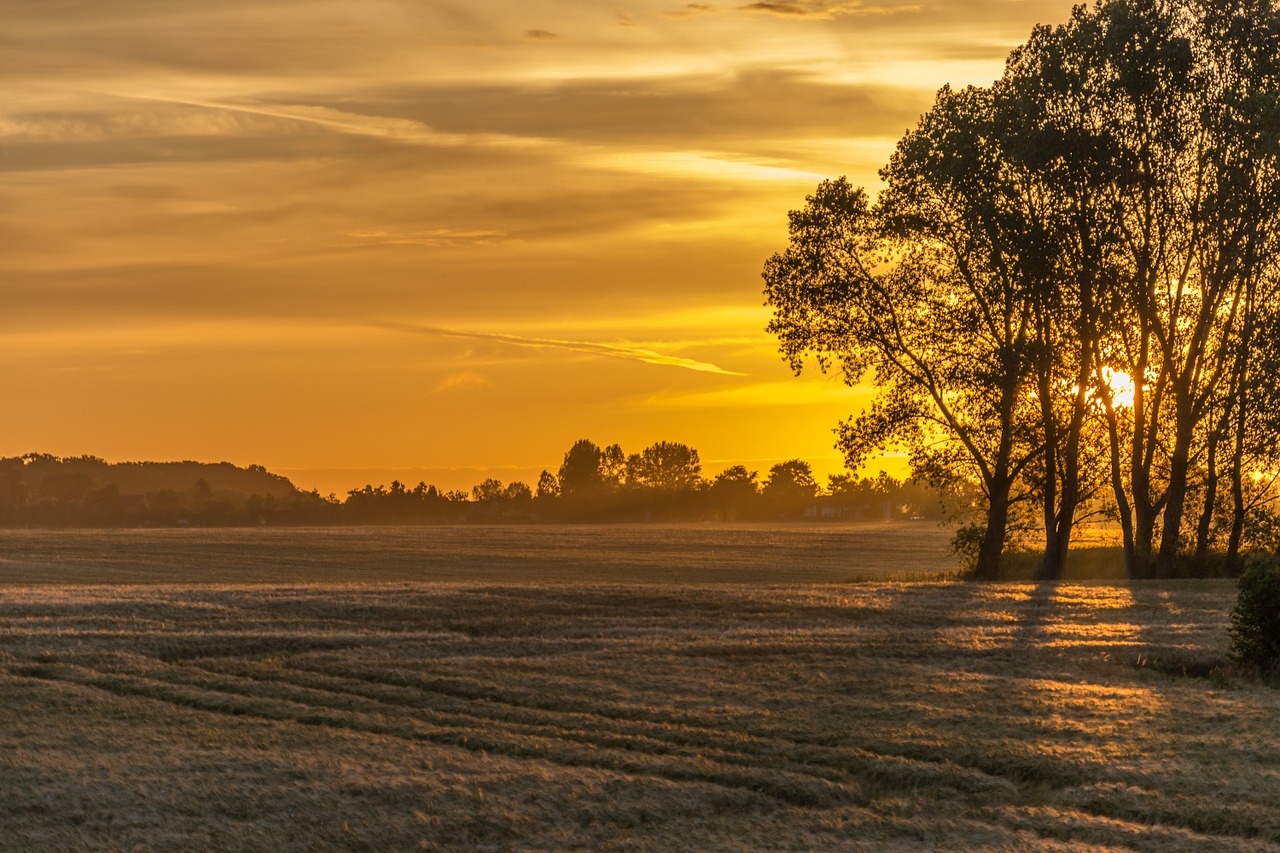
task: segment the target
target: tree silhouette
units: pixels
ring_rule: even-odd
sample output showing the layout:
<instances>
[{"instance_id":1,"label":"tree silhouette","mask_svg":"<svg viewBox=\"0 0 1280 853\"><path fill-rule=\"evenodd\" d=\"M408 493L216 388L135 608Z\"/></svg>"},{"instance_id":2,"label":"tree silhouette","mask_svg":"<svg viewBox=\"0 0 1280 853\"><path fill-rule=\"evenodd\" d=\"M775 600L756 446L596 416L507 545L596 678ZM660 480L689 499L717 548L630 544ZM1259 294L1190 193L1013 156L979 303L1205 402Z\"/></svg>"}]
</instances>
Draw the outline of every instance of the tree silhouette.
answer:
<instances>
[{"instance_id":1,"label":"tree silhouette","mask_svg":"<svg viewBox=\"0 0 1280 853\"><path fill-rule=\"evenodd\" d=\"M799 459L792 459L772 465L761 491L762 496L773 508L775 512L781 515L792 515L800 513L808 503L812 501L818 491L818 486L813 476L809 463Z\"/></svg>"},{"instance_id":2,"label":"tree silhouette","mask_svg":"<svg viewBox=\"0 0 1280 853\"><path fill-rule=\"evenodd\" d=\"M749 470L744 465L736 465L725 469L712 480L709 489L709 495L715 510L721 518L731 520L740 518L749 513L758 496L759 488L757 482L758 472Z\"/></svg>"},{"instance_id":3,"label":"tree silhouette","mask_svg":"<svg viewBox=\"0 0 1280 853\"><path fill-rule=\"evenodd\" d=\"M560 492L560 487L558 479L545 468L540 473L536 489L536 499L543 500L553 499L559 496Z\"/></svg>"},{"instance_id":4,"label":"tree silhouette","mask_svg":"<svg viewBox=\"0 0 1280 853\"><path fill-rule=\"evenodd\" d=\"M940 91L932 109L902 141L881 175L887 185L875 203L843 180L823 182L790 221L790 246L765 264L766 294L783 354L797 371L811 354L823 369L837 362L849 384L870 380L881 392L867 412L841 425L839 445L855 470L869 451L893 442L907 445L915 471L937 483L973 481L984 497L975 574L995 578L1012 520L1026 500L1039 502L1044 532L1046 577L1061 576L1075 523L1109 484L1131 574L1170 576L1189 536L1202 559L1220 512L1218 493L1224 470L1231 494L1227 554L1234 561L1244 524L1249 480L1277 465L1267 417L1266 345L1259 332L1277 312L1277 244L1280 222L1280 23L1270 1L1113 0L1075 11L1062 27L1038 26L993 87ZM1116 378L1128 376L1133 390L1120 394Z\"/></svg>"},{"instance_id":5,"label":"tree silhouette","mask_svg":"<svg viewBox=\"0 0 1280 853\"><path fill-rule=\"evenodd\" d=\"M481 503L490 503L504 498L504 487L499 479L489 478L476 485L472 489L472 495L475 501Z\"/></svg>"},{"instance_id":6,"label":"tree silhouette","mask_svg":"<svg viewBox=\"0 0 1280 853\"><path fill-rule=\"evenodd\" d=\"M626 458L626 481L629 486L674 492L696 489L701 484L701 467L698 451L682 443L660 441Z\"/></svg>"},{"instance_id":7,"label":"tree silhouette","mask_svg":"<svg viewBox=\"0 0 1280 853\"><path fill-rule=\"evenodd\" d=\"M558 478L560 493L564 498L577 499L598 497L605 491L606 481L602 468L603 454L600 448L589 439L580 439L566 453L559 471Z\"/></svg>"}]
</instances>

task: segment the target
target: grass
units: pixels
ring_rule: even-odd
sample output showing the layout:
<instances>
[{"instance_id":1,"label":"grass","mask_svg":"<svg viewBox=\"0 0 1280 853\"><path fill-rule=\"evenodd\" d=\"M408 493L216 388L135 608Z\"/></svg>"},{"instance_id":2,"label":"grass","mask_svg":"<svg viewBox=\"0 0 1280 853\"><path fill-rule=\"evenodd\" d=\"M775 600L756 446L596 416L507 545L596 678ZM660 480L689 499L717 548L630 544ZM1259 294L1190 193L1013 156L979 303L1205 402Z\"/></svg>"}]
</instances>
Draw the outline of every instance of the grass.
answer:
<instances>
[{"instance_id":1,"label":"grass","mask_svg":"<svg viewBox=\"0 0 1280 853\"><path fill-rule=\"evenodd\" d=\"M517 582L225 585L11 585L0 592L0 847L24 850L858 850L971 849L1280 850L1280 693L1231 670L1224 652L1233 585L1219 581L1114 586L871 582L858 585L670 582L648 583Z\"/></svg>"},{"instance_id":2,"label":"grass","mask_svg":"<svg viewBox=\"0 0 1280 853\"><path fill-rule=\"evenodd\" d=\"M948 547L950 532L930 522L731 525L542 525L510 526L77 530L0 530L0 584L197 583L437 582L668 583L823 583L870 577L924 577L955 568Z\"/></svg>"},{"instance_id":3,"label":"grass","mask_svg":"<svg viewBox=\"0 0 1280 853\"><path fill-rule=\"evenodd\" d=\"M1118 545L1087 545L1070 549L1063 580L1074 581L1094 580L1113 581L1124 581L1128 576L1123 547ZM1002 559L1001 576L1007 579L1028 581L1038 579L1042 568L1043 554L1040 550L1028 549L1008 551Z\"/></svg>"}]
</instances>

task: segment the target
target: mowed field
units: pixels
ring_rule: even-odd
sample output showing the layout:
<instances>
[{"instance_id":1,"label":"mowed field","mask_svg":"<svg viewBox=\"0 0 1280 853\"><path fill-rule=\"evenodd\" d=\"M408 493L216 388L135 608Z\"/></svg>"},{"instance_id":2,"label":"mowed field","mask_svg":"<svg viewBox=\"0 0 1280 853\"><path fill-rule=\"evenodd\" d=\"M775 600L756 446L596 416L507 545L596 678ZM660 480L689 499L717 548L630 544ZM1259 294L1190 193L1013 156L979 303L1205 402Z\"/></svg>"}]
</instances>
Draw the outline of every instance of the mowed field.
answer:
<instances>
[{"instance_id":1,"label":"mowed field","mask_svg":"<svg viewBox=\"0 0 1280 853\"><path fill-rule=\"evenodd\" d=\"M925 577L956 569L949 547L951 532L930 521L873 524L581 525L79 530L0 530L0 585L34 583L280 583L432 581L465 582L784 583L842 582L867 577Z\"/></svg>"},{"instance_id":2,"label":"mowed field","mask_svg":"<svg viewBox=\"0 0 1280 853\"><path fill-rule=\"evenodd\" d=\"M1280 692L1225 668L1231 582L1183 582L1121 586L900 582L825 583L670 580L566 582L499 577L461 582L378 580L371 569L361 584L226 583L75 585L8 581L0 590L0 850L850 850L981 849L1280 850ZM22 571L8 550L10 578Z\"/></svg>"}]
</instances>

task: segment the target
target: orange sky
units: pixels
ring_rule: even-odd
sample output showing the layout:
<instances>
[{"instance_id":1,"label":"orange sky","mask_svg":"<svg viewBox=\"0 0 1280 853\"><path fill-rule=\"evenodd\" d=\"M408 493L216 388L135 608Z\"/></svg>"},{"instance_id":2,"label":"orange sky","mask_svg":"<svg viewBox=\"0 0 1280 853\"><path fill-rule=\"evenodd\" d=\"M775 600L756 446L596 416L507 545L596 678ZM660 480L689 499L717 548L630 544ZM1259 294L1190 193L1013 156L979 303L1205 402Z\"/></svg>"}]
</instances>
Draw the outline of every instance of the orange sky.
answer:
<instances>
[{"instance_id":1,"label":"orange sky","mask_svg":"<svg viewBox=\"0 0 1280 853\"><path fill-rule=\"evenodd\" d=\"M786 216L822 178L841 175L874 187L876 170L942 84L989 83L1034 23L1065 21L1071 0L970 0L966 2L768 2L733 5L636 2L333 0L46 0L7 5L0 35L0 371L6 400L0 455L93 453L111 460L188 459L258 463L326 493L396 478L464 489L485 476L532 481L580 437L637 451L657 440L680 440L700 449L706 475L741 461L756 469L799 455L824 476L842 468L831 429L870 398L816 372L793 379L766 333L759 272L765 258L785 245Z\"/></svg>"}]
</instances>

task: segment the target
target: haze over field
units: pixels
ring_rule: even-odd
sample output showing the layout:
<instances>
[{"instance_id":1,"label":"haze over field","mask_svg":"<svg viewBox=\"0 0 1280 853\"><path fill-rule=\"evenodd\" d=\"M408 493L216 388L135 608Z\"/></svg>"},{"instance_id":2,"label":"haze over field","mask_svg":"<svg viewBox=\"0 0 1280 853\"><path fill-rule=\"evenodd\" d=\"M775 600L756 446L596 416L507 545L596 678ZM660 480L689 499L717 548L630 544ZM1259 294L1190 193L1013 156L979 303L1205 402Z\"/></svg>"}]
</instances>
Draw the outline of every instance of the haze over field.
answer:
<instances>
[{"instance_id":1,"label":"haze over field","mask_svg":"<svg viewBox=\"0 0 1280 853\"><path fill-rule=\"evenodd\" d=\"M764 326L759 265L786 242L785 217L824 176L875 185L875 172L943 83L989 83L1035 22L1064 20L1070 1L686 3L636 1L623 6L556 2L446 4L290 2L56 2L9 4L0 38L0 373L23 415L6 423L0 454L92 452L110 459L201 459L263 464L305 487L337 491L394 478L464 489L485 476L532 480L582 435L635 450L663 438L702 447L708 474L740 461L756 469L795 455L812 461L821 479L841 467L829 429L868 399L816 374L792 380Z\"/></svg>"}]
</instances>

